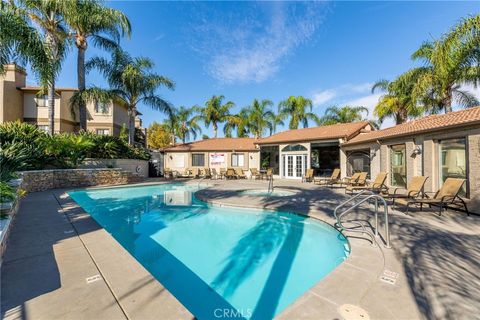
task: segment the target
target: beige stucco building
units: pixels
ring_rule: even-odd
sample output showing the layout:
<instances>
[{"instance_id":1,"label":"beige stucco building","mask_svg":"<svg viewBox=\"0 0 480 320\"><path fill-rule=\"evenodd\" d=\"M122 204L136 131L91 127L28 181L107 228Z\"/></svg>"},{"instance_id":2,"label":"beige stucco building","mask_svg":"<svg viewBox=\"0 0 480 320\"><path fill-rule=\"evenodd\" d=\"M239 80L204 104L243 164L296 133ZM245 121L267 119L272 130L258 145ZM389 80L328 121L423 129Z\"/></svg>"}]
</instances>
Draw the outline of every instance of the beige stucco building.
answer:
<instances>
[{"instance_id":1,"label":"beige stucco building","mask_svg":"<svg viewBox=\"0 0 480 320\"><path fill-rule=\"evenodd\" d=\"M20 67L12 64L5 67L6 71L4 75L0 75L0 123L11 121L18 121L31 123L36 125L43 130L48 130L49 123L48 118L48 107L47 96L42 94L39 87L29 86L26 85L27 73ZM108 104L101 104L92 102L87 104L87 130L100 134L114 135L118 136L123 125L128 131L128 114L126 108L112 103ZM58 87L56 90L54 115L55 119L54 132L76 132L79 128L78 110L72 110L70 103L70 99L77 89L75 88L66 88ZM141 120L137 116L136 123L136 127L141 127Z\"/></svg>"}]
</instances>

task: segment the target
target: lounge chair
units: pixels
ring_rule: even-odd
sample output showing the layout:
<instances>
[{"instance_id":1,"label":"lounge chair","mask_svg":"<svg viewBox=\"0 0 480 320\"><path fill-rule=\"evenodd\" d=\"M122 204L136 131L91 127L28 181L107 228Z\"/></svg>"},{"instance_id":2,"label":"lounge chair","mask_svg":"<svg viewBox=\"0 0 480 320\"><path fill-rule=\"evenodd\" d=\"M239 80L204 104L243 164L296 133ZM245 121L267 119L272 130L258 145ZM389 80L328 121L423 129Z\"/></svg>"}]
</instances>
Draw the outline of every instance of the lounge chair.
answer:
<instances>
[{"instance_id":1,"label":"lounge chair","mask_svg":"<svg viewBox=\"0 0 480 320\"><path fill-rule=\"evenodd\" d=\"M380 192L385 190L386 186L385 185L385 181L387 177L387 173L385 172L380 172L376 177L374 181L363 185L350 185L345 188L345 193L350 192L348 193L353 193L356 191L369 190L380 193ZM361 177L359 177L360 181Z\"/></svg>"},{"instance_id":2,"label":"lounge chair","mask_svg":"<svg viewBox=\"0 0 480 320\"><path fill-rule=\"evenodd\" d=\"M361 177L362 172L356 172L358 173L354 173L351 177L346 177L342 179L339 183L341 185L347 187L345 186L354 185L358 185L357 182L358 182L360 177Z\"/></svg>"},{"instance_id":3,"label":"lounge chair","mask_svg":"<svg viewBox=\"0 0 480 320\"><path fill-rule=\"evenodd\" d=\"M243 169L241 168L235 168L235 174L236 174L238 179L247 179L247 176L245 174Z\"/></svg>"},{"instance_id":4,"label":"lounge chair","mask_svg":"<svg viewBox=\"0 0 480 320\"><path fill-rule=\"evenodd\" d=\"M304 176L302 178L302 182L309 182L313 181L314 177L314 169L307 169Z\"/></svg>"},{"instance_id":5,"label":"lounge chair","mask_svg":"<svg viewBox=\"0 0 480 320\"><path fill-rule=\"evenodd\" d=\"M212 177L211 171L210 168L205 168L204 171L204 178L207 179L211 179Z\"/></svg>"},{"instance_id":6,"label":"lounge chair","mask_svg":"<svg viewBox=\"0 0 480 320\"><path fill-rule=\"evenodd\" d=\"M170 168L165 168L164 173L164 178L167 179L173 179L174 177L174 175L173 170L169 169Z\"/></svg>"},{"instance_id":7,"label":"lounge chair","mask_svg":"<svg viewBox=\"0 0 480 320\"><path fill-rule=\"evenodd\" d=\"M226 169L224 168L220 168L220 171L219 176L220 174L220 179L224 179L226 176Z\"/></svg>"},{"instance_id":8,"label":"lounge chair","mask_svg":"<svg viewBox=\"0 0 480 320\"><path fill-rule=\"evenodd\" d=\"M448 205L452 205L463 206L468 216L469 214L468 209L464 200L460 197L458 195L462 187L466 180L457 178L447 178L441 188L435 193L429 193L434 195L430 198L423 198L407 199L407 213L411 204L420 204L420 210L422 210L425 203L431 207L434 206L439 206L439 215L441 216L443 208L448 208ZM429 192L424 193L428 196Z\"/></svg>"},{"instance_id":9,"label":"lounge chair","mask_svg":"<svg viewBox=\"0 0 480 320\"><path fill-rule=\"evenodd\" d=\"M324 185L333 185L339 182L340 180L340 173L341 173L340 169L336 168L337 169L334 169L331 176L327 178L325 177L315 177L314 176L313 181L315 184Z\"/></svg>"},{"instance_id":10,"label":"lounge chair","mask_svg":"<svg viewBox=\"0 0 480 320\"><path fill-rule=\"evenodd\" d=\"M194 179L199 178L200 174L199 168L193 168L191 171L191 177Z\"/></svg>"},{"instance_id":11,"label":"lounge chair","mask_svg":"<svg viewBox=\"0 0 480 320\"><path fill-rule=\"evenodd\" d=\"M225 177L227 180L230 179L236 179L237 177L237 176L234 169L233 168L229 168L226 170Z\"/></svg>"},{"instance_id":12,"label":"lounge chair","mask_svg":"<svg viewBox=\"0 0 480 320\"><path fill-rule=\"evenodd\" d=\"M211 171L211 179L215 179L215 180L219 178L219 174L218 174L216 169L214 168L212 168Z\"/></svg>"},{"instance_id":13,"label":"lounge chair","mask_svg":"<svg viewBox=\"0 0 480 320\"><path fill-rule=\"evenodd\" d=\"M406 188L400 187L393 188L393 190L388 190L386 194L382 194L383 197L392 200L392 206L395 207L395 205L398 201L400 204L407 205L407 199L414 199L419 197L423 195L423 191L425 183L428 178L423 176L414 176L409 183Z\"/></svg>"},{"instance_id":14,"label":"lounge chair","mask_svg":"<svg viewBox=\"0 0 480 320\"><path fill-rule=\"evenodd\" d=\"M183 178L187 178L191 177L190 169L188 168L186 168L183 173L177 175L178 177Z\"/></svg>"},{"instance_id":15,"label":"lounge chair","mask_svg":"<svg viewBox=\"0 0 480 320\"><path fill-rule=\"evenodd\" d=\"M261 179L262 175L259 173L257 168L251 168L250 171L251 172L250 179L251 179L255 178L255 180L260 179Z\"/></svg>"}]
</instances>

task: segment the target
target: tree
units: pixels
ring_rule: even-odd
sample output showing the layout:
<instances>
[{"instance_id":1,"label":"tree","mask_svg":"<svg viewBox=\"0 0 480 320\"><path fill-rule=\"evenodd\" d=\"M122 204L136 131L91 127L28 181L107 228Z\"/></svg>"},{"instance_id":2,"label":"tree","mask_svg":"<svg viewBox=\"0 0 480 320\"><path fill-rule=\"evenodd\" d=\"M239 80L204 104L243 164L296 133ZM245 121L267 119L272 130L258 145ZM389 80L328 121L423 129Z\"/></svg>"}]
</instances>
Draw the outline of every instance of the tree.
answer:
<instances>
[{"instance_id":1,"label":"tree","mask_svg":"<svg viewBox=\"0 0 480 320\"><path fill-rule=\"evenodd\" d=\"M268 130L270 135L272 134L276 126L277 119L275 113L271 109L273 102L267 99L261 100L254 99L252 103L247 110L247 116L249 131L253 134L256 139L261 138L266 130Z\"/></svg>"},{"instance_id":2,"label":"tree","mask_svg":"<svg viewBox=\"0 0 480 320\"><path fill-rule=\"evenodd\" d=\"M51 77L52 70L49 61L49 54L48 49L45 45L43 36L39 33L37 29L29 25L26 16L18 13L19 10L8 2L1 1L0 4L0 31L0 74L4 72L4 65L8 64L12 62L17 63L30 63L34 73L38 75L42 83L46 83Z\"/></svg>"},{"instance_id":3,"label":"tree","mask_svg":"<svg viewBox=\"0 0 480 320\"><path fill-rule=\"evenodd\" d=\"M38 1L32 0L19 0L17 3L11 2L16 14L27 18L44 33L44 37L49 66L48 79L42 79L42 85L47 87L48 103L49 133L54 135L54 118L55 84L57 76L61 68L61 64L65 56L67 45L68 30L62 15L66 12L67 1L49 0Z\"/></svg>"},{"instance_id":4,"label":"tree","mask_svg":"<svg viewBox=\"0 0 480 320\"><path fill-rule=\"evenodd\" d=\"M248 110L247 108L242 108L238 114L230 115L226 116L226 122L224 126L224 135L227 137L232 137L233 130L236 130L237 137L248 137L249 133Z\"/></svg>"},{"instance_id":5,"label":"tree","mask_svg":"<svg viewBox=\"0 0 480 320\"><path fill-rule=\"evenodd\" d=\"M161 124L154 122L148 127L147 141L148 147L152 149L161 149L167 147L171 144L171 134L168 129L168 128L165 124Z\"/></svg>"},{"instance_id":6,"label":"tree","mask_svg":"<svg viewBox=\"0 0 480 320\"><path fill-rule=\"evenodd\" d=\"M480 43L480 20L479 15L467 18L451 29L451 31L438 40L430 42L424 42L417 51L413 52L412 59L422 61L425 65L416 69L419 76L414 88L413 93L414 98L429 103L425 106L430 113L437 113L442 111L451 112L453 101L464 107L470 107L480 104L474 95L466 91L460 89L460 84L472 84L476 86L480 83L480 55L479 51Z\"/></svg>"},{"instance_id":7,"label":"tree","mask_svg":"<svg viewBox=\"0 0 480 320\"><path fill-rule=\"evenodd\" d=\"M290 118L289 125L289 129L297 129L301 123L305 129L309 124L308 120L313 120L317 125L319 122L319 118L315 113L311 112L313 107L312 101L308 99L301 96L291 96L288 98L280 102L278 108L279 114L281 119Z\"/></svg>"},{"instance_id":8,"label":"tree","mask_svg":"<svg viewBox=\"0 0 480 320\"><path fill-rule=\"evenodd\" d=\"M324 115L320 121L323 125L330 125L340 123L349 123L364 120L363 113L367 113L365 114L368 115L368 108L361 106L354 107L348 106L339 107L335 106L330 106L332 107L327 108Z\"/></svg>"},{"instance_id":9,"label":"tree","mask_svg":"<svg viewBox=\"0 0 480 320\"><path fill-rule=\"evenodd\" d=\"M372 93L378 90L382 90L386 93L381 96L374 110L374 114L378 119L381 124L385 118L393 117L397 125L405 122L410 118L415 118L423 114L423 107L419 105L412 95L413 89L418 76L417 71L413 69L401 75L393 81L383 80L377 81L372 88Z\"/></svg>"},{"instance_id":10,"label":"tree","mask_svg":"<svg viewBox=\"0 0 480 320\"><path fill-rule=\"evenodd\" d=\"M127 17L121 12L117 10L103 6L101 2L94 0L74 0L68 2L68 10L65 14L65 20L71 30L70 36L73 37L77 52L77 69L78 91L76 94L80 96L72 99L72 107L78 107L80 129L87 130L87 120L86 101L84 101L82 95L86 88L85 79L85 54L88 47L88 39L90 38L94 46L109 50L116 49L120 40L120 37L126 34L130 37L131 26Z\"/></svg>"},{"instance_id":11,"label":"tree","mask_svg":"<svg viewBox=\"0 0 480 320\"><path fill-rule=\"evenodd\" d=\"M201 129L198 123L200 119L195 115L196 111L196 107L189 108L182 106L174 112L173 115L176 119L176 136L183 141L181 142L186 144L186 140L189 140L191 135L196 140L197 135L201 133Z\"/></svg>"},{"instance_id":12,"label":"tree","mask_svg":"<svg viewBox=\"0 0 480 320\"><path fill-rule=\"evenodd\" d=\"M234 107L234 102L229 101L224 104L222 104L224 97L223 95L216 96L214 95L206 102L204 107L196 107L196 109L199 113L199 119L203 120L207 129L212 124L214 132L214 137L217 138L218 134L218 125L227 121L231 115L229 110Z\"/></svg>"},{"instance_id":13,"label":"tree","mask_svg":"<svg viewBox=\"0 0 480 320\"><path fill-rule=\"evenodd\" d=\"M129 123L129 144L134 144L135 122L135 117L137 114L137 108L140 103L146 104L152 108L170 114L173 112L173 106L156 93L158 89L164 86L170 89L174 88L174 82L166 77L153 73L152 71L154 64L150 59L142 57L133 58L127 53L117 48L112 54L111 62L101 57L92 58L86 65L86 69L89 70L96 68L104 75L110 86L110 90L92 90L95 99L103 95L99 93L104 93L103 99L107 98L112 100L116 103L124 106L128 109Z\"/></svg>"}]
</instances>

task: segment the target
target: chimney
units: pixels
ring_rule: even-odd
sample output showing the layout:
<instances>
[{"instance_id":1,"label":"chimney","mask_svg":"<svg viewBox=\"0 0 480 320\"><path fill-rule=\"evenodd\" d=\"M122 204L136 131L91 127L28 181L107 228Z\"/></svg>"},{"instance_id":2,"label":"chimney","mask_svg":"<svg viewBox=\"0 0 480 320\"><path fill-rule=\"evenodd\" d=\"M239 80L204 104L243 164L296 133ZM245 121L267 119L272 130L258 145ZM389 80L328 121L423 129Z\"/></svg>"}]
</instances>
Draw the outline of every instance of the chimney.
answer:
<instances>
[{"instance_id":1,"label":"chimney","mask_svg":"<svg viewBox=\"0 0 480 320\"><path fill-rule=\"evenodd\" d=\"M4 66L4 74L0 75L0 123L19 120L23 122L23 92L17 89L26 85L26 73L25 69L15 64L9 64Z\"/></svg>"}]
</instances>

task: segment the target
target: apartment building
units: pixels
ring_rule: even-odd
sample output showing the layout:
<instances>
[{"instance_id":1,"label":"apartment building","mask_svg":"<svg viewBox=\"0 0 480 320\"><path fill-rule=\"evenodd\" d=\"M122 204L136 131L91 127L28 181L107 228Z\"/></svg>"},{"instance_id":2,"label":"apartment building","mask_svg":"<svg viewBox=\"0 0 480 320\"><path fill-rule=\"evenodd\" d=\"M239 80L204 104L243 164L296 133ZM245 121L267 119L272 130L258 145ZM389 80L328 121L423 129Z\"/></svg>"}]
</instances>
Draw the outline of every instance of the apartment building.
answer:
<instances>
[{"instance_id":1,"label":"apartment building","mask_svg":"<svg viewBox=\"0 0 480 320\"><path fill-rule=\"evenodd\" d=\"M34 124L44 130L48 130L49 125L48 116L48 96L41 94L40 87L30 86L26 86L27 75L24 69L14 64L6 65L5 74L0 75L0 123L11 121L20 121ZM95 103L87 103L87 130L98 134L113 135L118 136L124 124L128 129L128 114L126 108L116 104L111 103L107 104ZM72 96L77 90L76 88L56 88L55 105L55 117L54 132L76 132L79 128L78 110L72 110L69 101ZM141 128L141 119L137 116L135 123L137 128Z\"/></svg>"}]
</instances>

